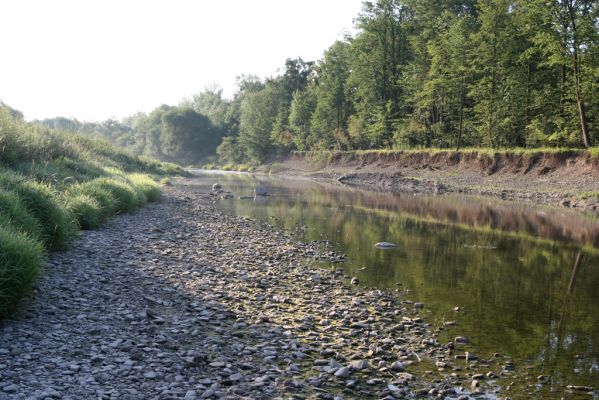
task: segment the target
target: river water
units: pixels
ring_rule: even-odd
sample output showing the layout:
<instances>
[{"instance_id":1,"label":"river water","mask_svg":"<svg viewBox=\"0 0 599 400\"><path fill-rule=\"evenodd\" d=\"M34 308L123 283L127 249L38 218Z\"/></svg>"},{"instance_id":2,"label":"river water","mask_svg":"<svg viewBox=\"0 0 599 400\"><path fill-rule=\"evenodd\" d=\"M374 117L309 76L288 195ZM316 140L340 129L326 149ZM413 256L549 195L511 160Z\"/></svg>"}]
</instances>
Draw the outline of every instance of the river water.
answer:
<instances>
[{"instance_id":1,"label":"river water","mask_svg":"<svg viewBox=\"0 0 599 400\"><path fill-rule=\"evenodd\" d=\"M434 327L443 327L440 339L449 341L458 334L469 337L471 350L482 358L491 358L499 354L512 357L516 369L498 381L503 387L512 386L506 394L513 398L594 398L578 390L568 391L567 385L590 386L599 391L599 219L566 210L467 196L430 196L368 192L336 184L327 184L309 180L240 174L220 174L196 171L197 176L187 183L199 190L208 191L216 181L235 198L218 200L217 205L226 213L266 221L303 241L324 241L333 251L346 254L345 262L322 267L344 269L367 287L392 288L400 298L424 303L423 315ZM395 250L379 250L373 244L384 241L399 244ZM271 196L251 198L257 185L265 187Z\"/></svg>"}]
</instances>

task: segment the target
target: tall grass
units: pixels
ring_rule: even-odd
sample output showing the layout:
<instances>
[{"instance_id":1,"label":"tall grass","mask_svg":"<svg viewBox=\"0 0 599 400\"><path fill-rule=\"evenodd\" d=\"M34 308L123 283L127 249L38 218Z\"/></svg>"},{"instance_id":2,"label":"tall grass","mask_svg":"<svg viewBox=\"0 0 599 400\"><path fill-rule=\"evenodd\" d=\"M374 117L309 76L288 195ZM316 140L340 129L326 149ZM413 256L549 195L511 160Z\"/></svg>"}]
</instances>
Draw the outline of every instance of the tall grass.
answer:
<instances>
[{"instance_id":1,"label":"tall grass","mask_svg":"<svg viewBox=\"0 0 599 400\"><path fill-rule=\"evenodd\" d=\"M12 311L18 304L21 298L29 292L32 285L39 272L39 268L44 258L44 252L41 244L24 233L16 232L7 227L0 225L0 316L6 315Z\"/></svg>"},{"instance_id":2,"label":"tall grass","mask_svg":"<svg viewBox=\"0 0 599 400\"><path fill-rule=\"evenodd\" d=\"M51 130L13 119L8 113L0 108L0 318L13 311L22 296L28 293L47 251L64 250L77 235L79 229L95 229L113 215L132 212L146 203L160 199L160 188L151 175L182 174L183 170L178 166L136 156L112 146L109 142L82 135L77 135Z\"/></svg>"}]
</instances>

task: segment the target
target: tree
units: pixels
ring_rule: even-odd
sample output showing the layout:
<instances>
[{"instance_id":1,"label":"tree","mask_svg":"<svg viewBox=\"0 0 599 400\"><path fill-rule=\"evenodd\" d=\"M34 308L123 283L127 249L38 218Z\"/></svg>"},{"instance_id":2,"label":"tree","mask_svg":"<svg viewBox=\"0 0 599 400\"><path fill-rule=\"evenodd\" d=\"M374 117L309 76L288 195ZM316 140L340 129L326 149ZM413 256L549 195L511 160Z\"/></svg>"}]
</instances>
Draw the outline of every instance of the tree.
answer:
<instances>
[{"instance_id":1,"label":"tree","mask_svg":"<svg viewBox=\"0 0 599 400\"><path fill-rule=\"evenodd\" d=\"M246 93L241 104L240 129L238 140L239 144L248 158L253 161L260 162L264 161L275 147L272 138L272 133L278 110L278 93L272 84L268 84L261 91Z\"/></svg>"},{"instance_id":2,"label":"tree","mask_svg":"<svg viewBox=\"0 0 599 400\"><path fill-rule=\"evenodd\" d=\"M337 148L341 147L341 138L345 138L346 147L349 143L347 130L349 117L353 112L353 105L348 95L347 81L350 73L350 43L337 41L325 52L323 60L318 64L317 83L315 88L317 100L311 123L312 136L311 143L321 143L319 147L327 148L335 141Z\"/></svg>"},{"instance_id":3,"label":"tree","mask_svg":"<svg viewBox=\"0 0 599 400\"><path fill-rule=\"evenodd\" d=\"M218 131L211 123L208 117L198 113L194 110L190 108L172 108L161 115L161 133L160 137L161 147L161 152L172 161L191 163L200 161L209 156L215 154L216 148L220 141L220 136Z\"/></svg>"},{"instance_id":4,"label":"tree","mask_svg":"<svg viewBox=\"0 0 599 400\"><path fill-rule=\"evenodd\" d=\"M361 13L357 19L357 26L361 31L352 42L351 48L352 54L351 71L348 81L349 89L359 117L364 123L371 147L390 146L394 129L406 110L402 110L402 70L411 58L409 43L407 39L406 24L410 16L410 11L400 0L378 0L374 2L365 2Z\"/></svg>"},{"instance_id":5,"label":"tree","mask_svg":"<svg viewBox=\"0 0 599 400\"><path fill-rule=\"evenodd\" d=\"M293 136L292 139L296 148L299 150L307 150L309 146L308 139L310 137L311 133L310 127L312 115L316 106L316 94L313 87L303 91L295 91L290 107L289 126Z\"/></svg>"},{"instance_id":6,"label":"tree","mask_svg":"<svg viewBox=\"0 0 599 400\"><path fill-rule=\"evenodd\" d=\"M596 56L599 39L599 6L596 1L588 0L561 0L541 1L537 0L521 6L526 10L528 21L536 23L538 28L534 30L533 42L538 52L543 58L541 65L557 68L560 73L562 114L568 114L567 103L572 99L576 106L574 112L577 116L582 142L585 147L589 147L592 141L587 113L586 102L587 88L593 87L588 78L598 77Z\"/></svg>"}]
</instances>

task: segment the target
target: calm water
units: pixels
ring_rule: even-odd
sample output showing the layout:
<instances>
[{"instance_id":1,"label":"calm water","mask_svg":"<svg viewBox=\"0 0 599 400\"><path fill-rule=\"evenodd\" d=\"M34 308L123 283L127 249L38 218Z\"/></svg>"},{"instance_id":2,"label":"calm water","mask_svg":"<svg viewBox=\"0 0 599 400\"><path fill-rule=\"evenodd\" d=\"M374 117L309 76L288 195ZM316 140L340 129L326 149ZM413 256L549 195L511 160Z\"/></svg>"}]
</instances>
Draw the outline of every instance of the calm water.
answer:
<instances>
[{"instance_id":1,"label":"calm water","mask_svg":"<svg viewBox=\"0 0 599 400\"><path fill-rule=\"evenodd\" d=\"M464 196L418 196L368 192L305 180L261 177L249 175L201 173L190 184L206 192L215 181L235 195L235 199L218 201L218 205L227 213L263 220L288 231L303 241L329 240L336 251L346 254L348 259L341 266L367 286L397 289L399 297L424 302L428 320L436 327L447 321L455 321L457 326L448 328L443 334L447 341L458 334L471 338L473 350L482 357L490 358L496 352L513 357L517 376L507 381L515 381L513 392L504 394L515 398L531 396L542 398L576 397L565 392L565 385L584 385L599 388L599 223L598 219L567 211ZM250 196L257 185L265 185L272 197L240 200L238 196ZM400 247L394 250L377 250L373 245L381 241L397 243ZM551 376L545 384L537 383L537 375Z\"/></svg>"}]
</instances>

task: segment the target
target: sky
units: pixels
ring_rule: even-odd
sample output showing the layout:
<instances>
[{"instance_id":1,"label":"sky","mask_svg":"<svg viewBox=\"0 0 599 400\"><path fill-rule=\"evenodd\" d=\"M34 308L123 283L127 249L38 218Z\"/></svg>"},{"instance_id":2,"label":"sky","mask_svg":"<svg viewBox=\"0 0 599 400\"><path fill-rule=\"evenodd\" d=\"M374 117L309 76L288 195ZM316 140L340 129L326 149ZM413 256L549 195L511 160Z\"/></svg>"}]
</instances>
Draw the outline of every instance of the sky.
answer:
<instances>
[{"instance_id":1,"label":"sky","mask_svg":"<svg viewBox=\"0 0 599 400\"><path fill-rule=\"evenodd\" d=\"M147 112L162 104L174 105L208 87L219 85L229 98L234 92L236 77L242 74L253 74L263 77L276 75L284 65L285 58L301 57L306 61L320 59L326 49L336 40L353 31L353 19L360 13L362 0L59 0L2 0L0 19L0 36L2 40L0 64L0 100L24 113L27 120L62 116L87 121L98 121L110 118L122 118L140 111Z\"/></svg>"}]
</instances>

